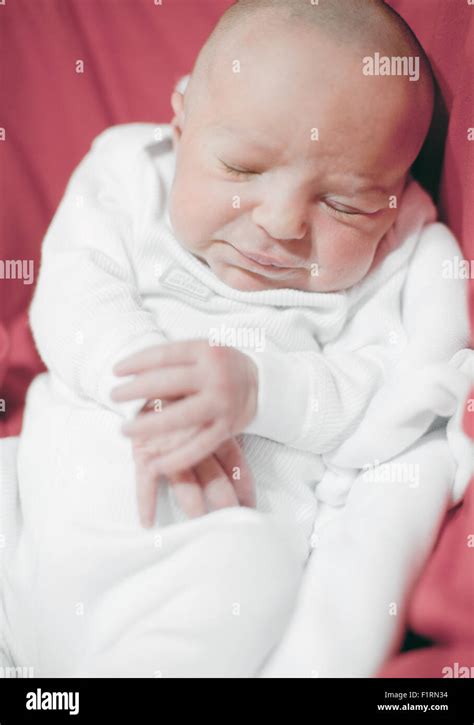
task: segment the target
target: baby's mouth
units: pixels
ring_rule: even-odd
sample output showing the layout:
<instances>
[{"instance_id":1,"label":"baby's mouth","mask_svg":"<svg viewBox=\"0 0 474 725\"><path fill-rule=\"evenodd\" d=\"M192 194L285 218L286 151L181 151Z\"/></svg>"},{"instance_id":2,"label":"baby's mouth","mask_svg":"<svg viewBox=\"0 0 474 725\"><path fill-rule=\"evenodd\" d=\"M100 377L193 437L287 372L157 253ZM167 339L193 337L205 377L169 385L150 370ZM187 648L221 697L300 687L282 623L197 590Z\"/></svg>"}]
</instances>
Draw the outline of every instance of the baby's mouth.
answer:
<instances>
[{"instance_id":1,"label":"baby's mouth","mask_svg":"<svg viewBox=\"0 0 474 725\"><path fill-rule=\"evenodd\" d=\"M279 260L275 260L271 258L257 254L249 253L245 252L241 252L245 256L251 260L256 262L260 265L286 269L291 269L296 266L283 263Z\"/></svg>"},{"instance_id":2,"label":"baby's mouth","mask_svg":"<svg viewBox=\"0 0 474 725\"><path fill-rule=\"evenodd\" d=\"M259 267L266 268L266 272L275 271L293 271L303 266L299 263L262 254L244 251L231 244L232 247L243 257Z\"/></svg>"}]
</instances>

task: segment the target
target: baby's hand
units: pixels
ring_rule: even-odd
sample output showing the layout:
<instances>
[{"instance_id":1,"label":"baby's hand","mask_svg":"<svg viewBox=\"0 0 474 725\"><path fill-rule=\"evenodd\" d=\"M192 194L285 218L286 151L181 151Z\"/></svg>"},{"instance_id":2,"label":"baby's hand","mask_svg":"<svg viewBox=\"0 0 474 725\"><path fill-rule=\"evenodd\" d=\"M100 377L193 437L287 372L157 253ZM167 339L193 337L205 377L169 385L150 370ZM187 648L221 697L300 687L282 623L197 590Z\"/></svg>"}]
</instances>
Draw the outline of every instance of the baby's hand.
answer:
<instances>
[{"instance_id":1,"label":"baby's hand","mask_svg":"<svg viewBox=\"0 0 474 725\"><path fill-rule=\"evenodd\" d=\"M210 511L233 506L241 506L255 507L255 494L252 474L246 463L244 456L234 437L220 445L216 452L192 468L171 475L167 479L172 486L176 501L190 518L201 516ZM137 496L139 514L142 525L148 527L152 525L154 520L159 477L149 470L150 455L147 451L147 446L134 440L132 444L136 470Z\"/></svg>"},{"instance_id":2,"label":"baby's hand","mask_svg":"<svg viewBox=\"0 0 474 725\"><path fill-rule=\"evenodd\" d=\"M197 434L188 437L188 442L176 446L160 457L156 457L149 465L149 472L155 475L163 474L168 476L190 468L214 453L223 442L243 431L256 415L258 392L258 373L256 365L250 357L232 347L211 347L206 339L163 344L144 350L117 364L114 369L116 375L137 375L133 380L114 389L111 397L117 402L144 398L155 402L154 411L143 414L123 427L124 434L134 439L157 441L168 435L197 429ZM163 409L161 403L164 398L179 399ZM149 452L159 454L159 449L153 451L151 442L147 447Z\"/></svg>"}]
</instances>

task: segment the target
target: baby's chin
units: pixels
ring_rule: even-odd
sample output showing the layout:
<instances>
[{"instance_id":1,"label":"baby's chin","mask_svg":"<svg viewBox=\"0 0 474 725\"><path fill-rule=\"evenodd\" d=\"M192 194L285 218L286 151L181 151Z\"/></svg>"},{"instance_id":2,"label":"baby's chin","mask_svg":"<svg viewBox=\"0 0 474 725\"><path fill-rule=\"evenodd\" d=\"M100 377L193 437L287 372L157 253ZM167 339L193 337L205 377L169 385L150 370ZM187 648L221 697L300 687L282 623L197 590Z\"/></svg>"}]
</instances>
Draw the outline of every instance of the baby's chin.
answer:
<instances>
[{"instance_id":1,"label":"baby's chin","mask_svg":"<svg viewBox=\"0 0 474 725\"><path fill-rule=\"evenodd\" d=\"M282 279L275 280L264 277L256 273L231 265L224 263L216 263L215 265L211 264L211 268L219 279L229 286L237 290L244 291L261 291L271 289L276 289L293 288L294 281Z\"/></svg>"}]
</instances>

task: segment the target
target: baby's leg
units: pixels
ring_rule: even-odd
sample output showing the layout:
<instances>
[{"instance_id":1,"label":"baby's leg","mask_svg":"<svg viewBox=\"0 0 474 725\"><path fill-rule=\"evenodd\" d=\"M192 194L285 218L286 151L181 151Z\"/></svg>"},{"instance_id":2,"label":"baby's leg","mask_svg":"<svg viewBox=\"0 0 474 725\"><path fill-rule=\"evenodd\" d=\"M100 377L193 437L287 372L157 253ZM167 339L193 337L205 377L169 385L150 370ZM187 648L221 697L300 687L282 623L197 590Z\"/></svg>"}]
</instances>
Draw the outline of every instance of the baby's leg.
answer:
<instances>
[{"instance_id":1,"label":"baby's leg","mask_svg":"<svg viewBox=\"0 0 474 725\"><path fill-rule=\"evenodd\" d=\"M283 634L293 609L303 565L287 536L291 533L269 517L244 508L232 508L155 532L158 548L145 566L140 564L140 556L131 548L123 547L124 575L107 591L94 611L80 660L73 674L77 676L108 677L217 677L254 675Z\"/></svg>"},{"instance_id":2,"label":"baby's leg","mask_svg":"<svg viewBox=\"0 0 474 725\"><path fill-rule=\"evenodd\" d=\"M438 528L447 507L456 467L447 445L445 431L435 431L390 463L403 464L388 469L380 466L371 470L370 475L360 474L354 483L345 506L320 532L305 572L294 616L281 644L270 658L262 672L262 677L365 677L374 675L386 657L399 643L403 632L406 599L434 543Z\"/></svg>"}]
</instances>

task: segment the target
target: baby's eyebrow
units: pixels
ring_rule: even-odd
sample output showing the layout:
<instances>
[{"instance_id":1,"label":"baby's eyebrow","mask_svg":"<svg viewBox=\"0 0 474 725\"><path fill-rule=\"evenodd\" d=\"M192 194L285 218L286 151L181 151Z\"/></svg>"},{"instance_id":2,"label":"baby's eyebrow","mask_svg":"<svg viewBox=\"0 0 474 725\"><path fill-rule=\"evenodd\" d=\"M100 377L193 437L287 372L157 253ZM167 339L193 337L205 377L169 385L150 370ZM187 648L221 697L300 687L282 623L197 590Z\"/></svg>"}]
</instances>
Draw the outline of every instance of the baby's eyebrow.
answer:
<instances>
[{"instance_id":1,"label":"baby's eyebrow","mask_svg":"<svg viewBox=\"0 0 474 725\"><path fill-rule=\"evenodd\" d=\"M212 131L213 137L221 135L230 135L241 140L245 140L245 142L254 147L260 149L274 151L276 148L275 144L267 137L265 137L255 129L239 127L215 125L209 127L209 131Z\"/></svg>"},{"instance_id":2,"label":"baby's eyebrow","mask_svg":"<svg viewBox=\"0 0 474 725\"><path fill-rule=\"evenodd\" d=\"M358 185L356 184L353 188L353 194L358 195L371 194L381 196L387 196L388 192L383 186L376 185L372 184L366 184Z\"/></svg>"}]
</instances>

